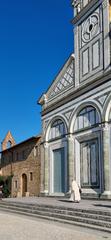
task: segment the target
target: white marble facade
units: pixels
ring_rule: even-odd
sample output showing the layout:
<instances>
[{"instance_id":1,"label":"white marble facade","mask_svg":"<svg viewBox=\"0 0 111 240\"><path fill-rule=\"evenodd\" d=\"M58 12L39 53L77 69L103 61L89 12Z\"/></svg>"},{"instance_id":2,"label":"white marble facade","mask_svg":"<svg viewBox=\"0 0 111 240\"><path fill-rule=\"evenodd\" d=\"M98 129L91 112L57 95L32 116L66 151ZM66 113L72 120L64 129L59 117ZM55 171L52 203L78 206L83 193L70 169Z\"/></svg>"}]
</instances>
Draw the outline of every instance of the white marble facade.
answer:
<instances>
[{"instance_id":1,"label":"white marble facade","mask_svg":"<svg viewBox=\"0 0 111 240\"><path fill-rule=\"evenodd\" d=\"M101 1L94 0L90 1L72 1L72 4L76 7L75 3L79 2L80 8L73 20L75 27L75 31L74 35L75 41L75 53L71 55L45 94L38 100L42 107L42 115L43 137L41 148L41 194L55 196L68 194L70 189L71 180L75 179L81 187L83 197L88 197L111 198L111 80L110 57L110 40L109 33L110 29L109 14L109 1Z\"/></svg>"}]
</instances>

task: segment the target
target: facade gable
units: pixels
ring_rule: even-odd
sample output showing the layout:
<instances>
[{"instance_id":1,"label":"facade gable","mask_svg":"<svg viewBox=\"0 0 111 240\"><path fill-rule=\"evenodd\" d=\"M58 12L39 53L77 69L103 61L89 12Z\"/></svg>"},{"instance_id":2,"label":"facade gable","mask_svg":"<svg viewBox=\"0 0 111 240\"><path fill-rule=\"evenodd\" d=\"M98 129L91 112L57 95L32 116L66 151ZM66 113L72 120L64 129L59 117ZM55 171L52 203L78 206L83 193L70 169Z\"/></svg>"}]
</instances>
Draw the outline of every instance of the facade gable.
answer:
<instances>
[{"instance_id":1,"label":"facade gable","mask_svg":"<svg viewBox=\"0 0 111 240\"><path fill-rule=\"evenodd\" d=\"M52 83L46 93L41 96L38 102L43 106L43 109L47 107L48 107L48 105L52 104L53 101L58 101L61 97L62 99L64 94L68 95L67 94L67 91L69 94L69 91L73 89L75 85L74 72L75 61L74 60L74 54L72 54L68 59Z\"/></svg>"},{"instance_id":2,"label":"facade gable","mask_svg":"<svg viewBox=\"0 0 111 240\"><path fill-rule=\"evenodd\" d=\"M74 84L74 61L73 58L69 66L67 67L65 72L60 78L54 86L49 97L50 99L57 95L63 91L71 86L75 85Z\"/></svg>"}]
</instances>

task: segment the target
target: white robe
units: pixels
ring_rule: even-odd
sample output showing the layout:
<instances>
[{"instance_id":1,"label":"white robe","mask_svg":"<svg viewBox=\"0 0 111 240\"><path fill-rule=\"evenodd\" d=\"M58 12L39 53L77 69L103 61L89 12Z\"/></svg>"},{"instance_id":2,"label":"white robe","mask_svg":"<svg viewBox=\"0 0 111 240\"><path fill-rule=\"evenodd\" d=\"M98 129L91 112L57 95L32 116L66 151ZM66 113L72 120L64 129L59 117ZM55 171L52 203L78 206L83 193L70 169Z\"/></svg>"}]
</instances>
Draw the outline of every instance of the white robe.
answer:
<instances>
[{"instance_id":1,"label":"white robe","mask_svg":"<svg viewBox=\"0 0 111 240\"><path fill-rule=\"evenodd\" d=\"M73 180L71 184L71 194L70 201L72 201L79 202L81 199L78 185L77 185L76 181Z\"/></svg>"}]
</instances>

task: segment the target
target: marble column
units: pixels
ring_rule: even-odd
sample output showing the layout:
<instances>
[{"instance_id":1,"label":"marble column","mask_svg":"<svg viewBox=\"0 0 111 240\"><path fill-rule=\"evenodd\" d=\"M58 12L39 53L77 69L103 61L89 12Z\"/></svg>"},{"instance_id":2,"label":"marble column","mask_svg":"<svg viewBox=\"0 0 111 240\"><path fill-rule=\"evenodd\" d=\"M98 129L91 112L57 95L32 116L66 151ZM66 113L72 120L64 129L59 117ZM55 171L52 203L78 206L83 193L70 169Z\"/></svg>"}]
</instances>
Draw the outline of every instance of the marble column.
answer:
<instances>
[{"instance_id":1,"label":"marble column","mask_svg":"<svg viewBox=\"0 0 111 240\"><path fill-rule=\"evenodd\" d=\"M110 199L111 197L111 169L110 154L110 130L108 124L105 124L103 127L103 168L104 184L104 191L102 195L102 198Z\"/></svg>"},{"instance_id":2,"label":"marble column","mask_svg":"<svg viewBox=\"0 0 111 240\"><path fill-rule=\"evenodd\" d=\"M49 186L48 182L49 176L49 165L48 167L49 164L49 160L48 162L49 158L49 153L48 155L49 152L48 147L48 143L45 143L44 146L44 194L47 195L48 195L49 191Z\"/></svg>"},{"instance_id":3,"label":"marble column","mask_svg":"<svg viewBox=\"0 0 111 240\"><path fill-rule=\"evenodd\" d=\"M78 87L79 85L79 79L80 73L80 69L79 60L80 62L79 55L79 39L78 41L79 37L79 28L77 25L74 29L74 43L75 47L74 45L75 53L75 60L76 58L75 65L75 79L76 79L75 83L75 87Z\"/></svg>"},{"instance_id":4,"label":"marble column","mask_svg":"<svg viewBox=\"0 0 111 240\"><path fill-rule=\"evenodd\" d=\"M73 180L75 176L74 171L74 140L72 136L70 136L72 135L68 136L68 180L69 178L68 182L69 188L68 190L70 190L70 186L72 181L72 178Z\"/></svg>"}]
</instances>

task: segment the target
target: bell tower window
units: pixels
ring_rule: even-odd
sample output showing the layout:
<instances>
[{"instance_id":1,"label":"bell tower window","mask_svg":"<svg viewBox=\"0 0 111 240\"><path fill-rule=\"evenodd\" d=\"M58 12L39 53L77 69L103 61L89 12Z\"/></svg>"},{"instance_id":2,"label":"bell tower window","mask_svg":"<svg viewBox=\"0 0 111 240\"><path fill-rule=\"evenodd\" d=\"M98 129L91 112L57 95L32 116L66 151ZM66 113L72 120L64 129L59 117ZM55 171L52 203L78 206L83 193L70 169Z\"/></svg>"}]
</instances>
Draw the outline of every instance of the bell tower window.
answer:
<instances>
[{"instance_id":1,"label":"bell tower window","mask_svg":"<svg viewBox=\"0 0 111 240\"><path fill-rule=\"evenodd\" d=\"M8 141L7 144L7 149L11 147L12 144L11 141Z\"/></svg>"}]
</instances>

